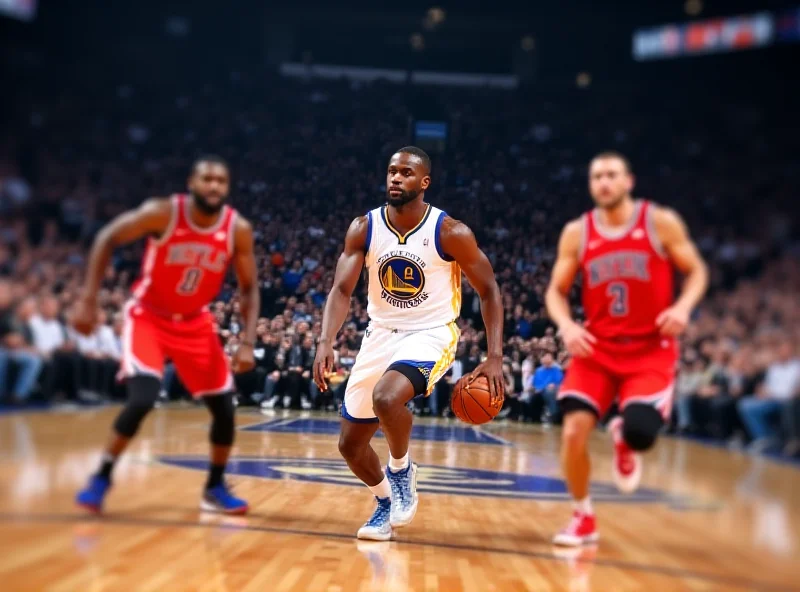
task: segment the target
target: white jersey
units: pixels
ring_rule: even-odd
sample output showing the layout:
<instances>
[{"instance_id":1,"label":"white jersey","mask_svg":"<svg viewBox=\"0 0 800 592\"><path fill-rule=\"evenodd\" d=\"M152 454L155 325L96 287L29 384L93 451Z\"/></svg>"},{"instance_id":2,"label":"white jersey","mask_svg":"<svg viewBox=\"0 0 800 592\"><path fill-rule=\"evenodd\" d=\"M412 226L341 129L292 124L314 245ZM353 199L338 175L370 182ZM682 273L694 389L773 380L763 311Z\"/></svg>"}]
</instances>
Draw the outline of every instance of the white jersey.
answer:
<instances>
[{"instance_id":1,"label":"white jersey","mask_svg":"<svg viewBox=\"0 0 800 592\"><path fill-rule=\"evenodd\" d=\"M447 256L442 250L440 242L440 227L446 215L443 211L428 204L426 212L419 224L404 235L391 226L388 217L387 206L378 208L368 213L368 225L366 251L366 263L369 277L368 300L368 315L375 326L406 331L416 331L445 326L456 320L460 314L461 300L461 270L457 263Z\"/></svg>"}]
</instances>

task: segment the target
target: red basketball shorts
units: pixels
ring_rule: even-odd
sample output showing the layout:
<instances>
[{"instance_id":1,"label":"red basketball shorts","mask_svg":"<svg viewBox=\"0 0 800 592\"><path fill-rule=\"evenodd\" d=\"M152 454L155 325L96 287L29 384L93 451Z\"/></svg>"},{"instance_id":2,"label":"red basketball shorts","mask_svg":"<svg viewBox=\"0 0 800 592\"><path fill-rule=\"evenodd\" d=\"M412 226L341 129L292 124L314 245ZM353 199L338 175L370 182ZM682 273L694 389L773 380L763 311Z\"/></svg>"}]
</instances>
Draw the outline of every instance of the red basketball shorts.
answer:
<instances>
[{"instance_id":1,"label":"red basketball shorts","mask_svg":"<svg viewBox=\"0 0 800 592\"><path fill-rule=\"evenodd\" d=\"M188 391L195 397L232 391L234 384L229 362L220 342L213 317L210 312L204 312L187 319L177 320L157 315L136 303L130 303L126 306L122 340L122 353L121 374L126 377L148 375L162 378L165 360L171 360L181 381Z\"/></svg>"},{"instance_id":2,"label":"red basketball shorts","mask_svg":"<svg viewBox=\"0 0 800 592\"><path fill-rule=\"evenodd\" d=\"M584 358L572 358L558 395L559 400L570 398L578 399L592 407L599 417L603 417L616 399L621 412L630 403L641 403L651 405L659 411L664 419L668 420L671 413L678 354L676 343L669 339L659 339L634 349L623 348L613 343L598 343L592 356Z\"/></svg>"}]
</instances>

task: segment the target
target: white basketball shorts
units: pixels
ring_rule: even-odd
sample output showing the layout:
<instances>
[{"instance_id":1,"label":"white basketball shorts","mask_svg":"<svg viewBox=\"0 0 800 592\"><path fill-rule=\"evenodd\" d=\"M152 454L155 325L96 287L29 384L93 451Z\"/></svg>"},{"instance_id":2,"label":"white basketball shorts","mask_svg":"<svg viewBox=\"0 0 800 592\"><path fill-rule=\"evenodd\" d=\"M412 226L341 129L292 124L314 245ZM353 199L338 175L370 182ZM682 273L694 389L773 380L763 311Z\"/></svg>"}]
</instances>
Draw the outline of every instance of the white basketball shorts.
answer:
<instances>
[{"instance_id":1,"label":"white basketball shorts","mask_svg":"<svg viewBox=\"0 0 800 592\"><path fill-rule=\"evenodd\" d=\"M446 325L421 331L402 331L379 327L368 327L346 388L342 410L342 416L350 421L366 423L379 421L373 410L373 391L376 385L388 368L394 364L405 364L420 371L427 383L426 396L430 394L435 384L448 370L454 361L460 332L455 322Z\"/></svg>"}]
</instances>

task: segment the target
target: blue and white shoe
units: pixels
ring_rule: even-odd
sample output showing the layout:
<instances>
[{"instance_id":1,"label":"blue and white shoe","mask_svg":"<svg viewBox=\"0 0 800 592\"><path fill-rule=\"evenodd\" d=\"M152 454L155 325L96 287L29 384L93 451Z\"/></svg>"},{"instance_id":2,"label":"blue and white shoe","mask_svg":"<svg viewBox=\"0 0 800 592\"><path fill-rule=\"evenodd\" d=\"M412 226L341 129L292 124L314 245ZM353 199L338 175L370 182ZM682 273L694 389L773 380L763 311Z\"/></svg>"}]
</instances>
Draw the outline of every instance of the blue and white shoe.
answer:
<instances>
[{"instance_id":1,"label":"blue and white shoe","mask_svg":"<svg viewBox=\"0 0 800 592\"><path fill-rule=\"evenodd\" d=\"M77 504L90 511L96 513L100 513L103 507L104 499L108 491L111 487L111 483L108 478L98 475L93 475L90 479L86 487L76 495L75 500Z\"/></svg>"},{"instance_id":2,"label":"blue and white shoe","mask_svg":"<svg viewBox=\"0 0 800 592\"><path fill-rule=\"evenodd\" d=\"M371 518L357 531L357 539L380 541L387 541L391 539L392 533L392 527L390 521L390 515L392 507L391 498L380 498L376 497L377 506Z\"/></svg>"},{"instance_id":3,"label":"blue and white shoe","mask_svg":"<svg viewBox=\"0 0 800 592\"><path fill-rule=\"evenodd\" d=\"M225 483L213 487L205 490L200 503L201 510L205 511L239 515L246 514L250 508L245 500L238 498L232 494Z\"/></svg>"},{"instance_id":4,"label":"blue and white shoe","mask_svg":"<svg viewBox=\"0 0 800 592\"><path fill-rule=\"evenodd\" d=\"M416 513L418 505L417 484L417 464L410 463L407 468L397 472L392 471L387 465L386 473L392 492L390 522L392 527L397 528L410 524Z\"/></svg>"}]
</instances>

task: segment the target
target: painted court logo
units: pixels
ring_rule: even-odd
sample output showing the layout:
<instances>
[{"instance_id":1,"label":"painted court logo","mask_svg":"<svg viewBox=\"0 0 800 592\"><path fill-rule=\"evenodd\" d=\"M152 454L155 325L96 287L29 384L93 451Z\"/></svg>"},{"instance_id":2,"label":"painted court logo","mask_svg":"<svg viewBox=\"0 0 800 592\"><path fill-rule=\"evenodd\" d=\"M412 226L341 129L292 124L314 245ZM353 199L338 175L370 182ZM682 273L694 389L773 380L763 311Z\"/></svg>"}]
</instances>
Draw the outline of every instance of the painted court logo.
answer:
<instances>
[{"instance_id":1,"label":"painted court logo","mask_svg":"<svg viewBox=\"0 0 800 592\"><path fill-rule=\"evenodd\" d=\"M557 478L486 470L423 465L419 467L418 490L423 493L518 499L565 501L570 499L563 481ZM342 486L363 487L362 483L353 475L343 460L329 459L240 457L230 460L228 474L275 480L292 480ZM594 483L591 490L593 498L599 502L632 503L659 503L668 505L676 509L712 509L713 507L685 497L671 495L657 490L643 488L632 495L621 495L612 484ZM207 470L207 458L200 456L162 456L159 461L168 465L201 471Z\"/></svg>"}]
</instances>

